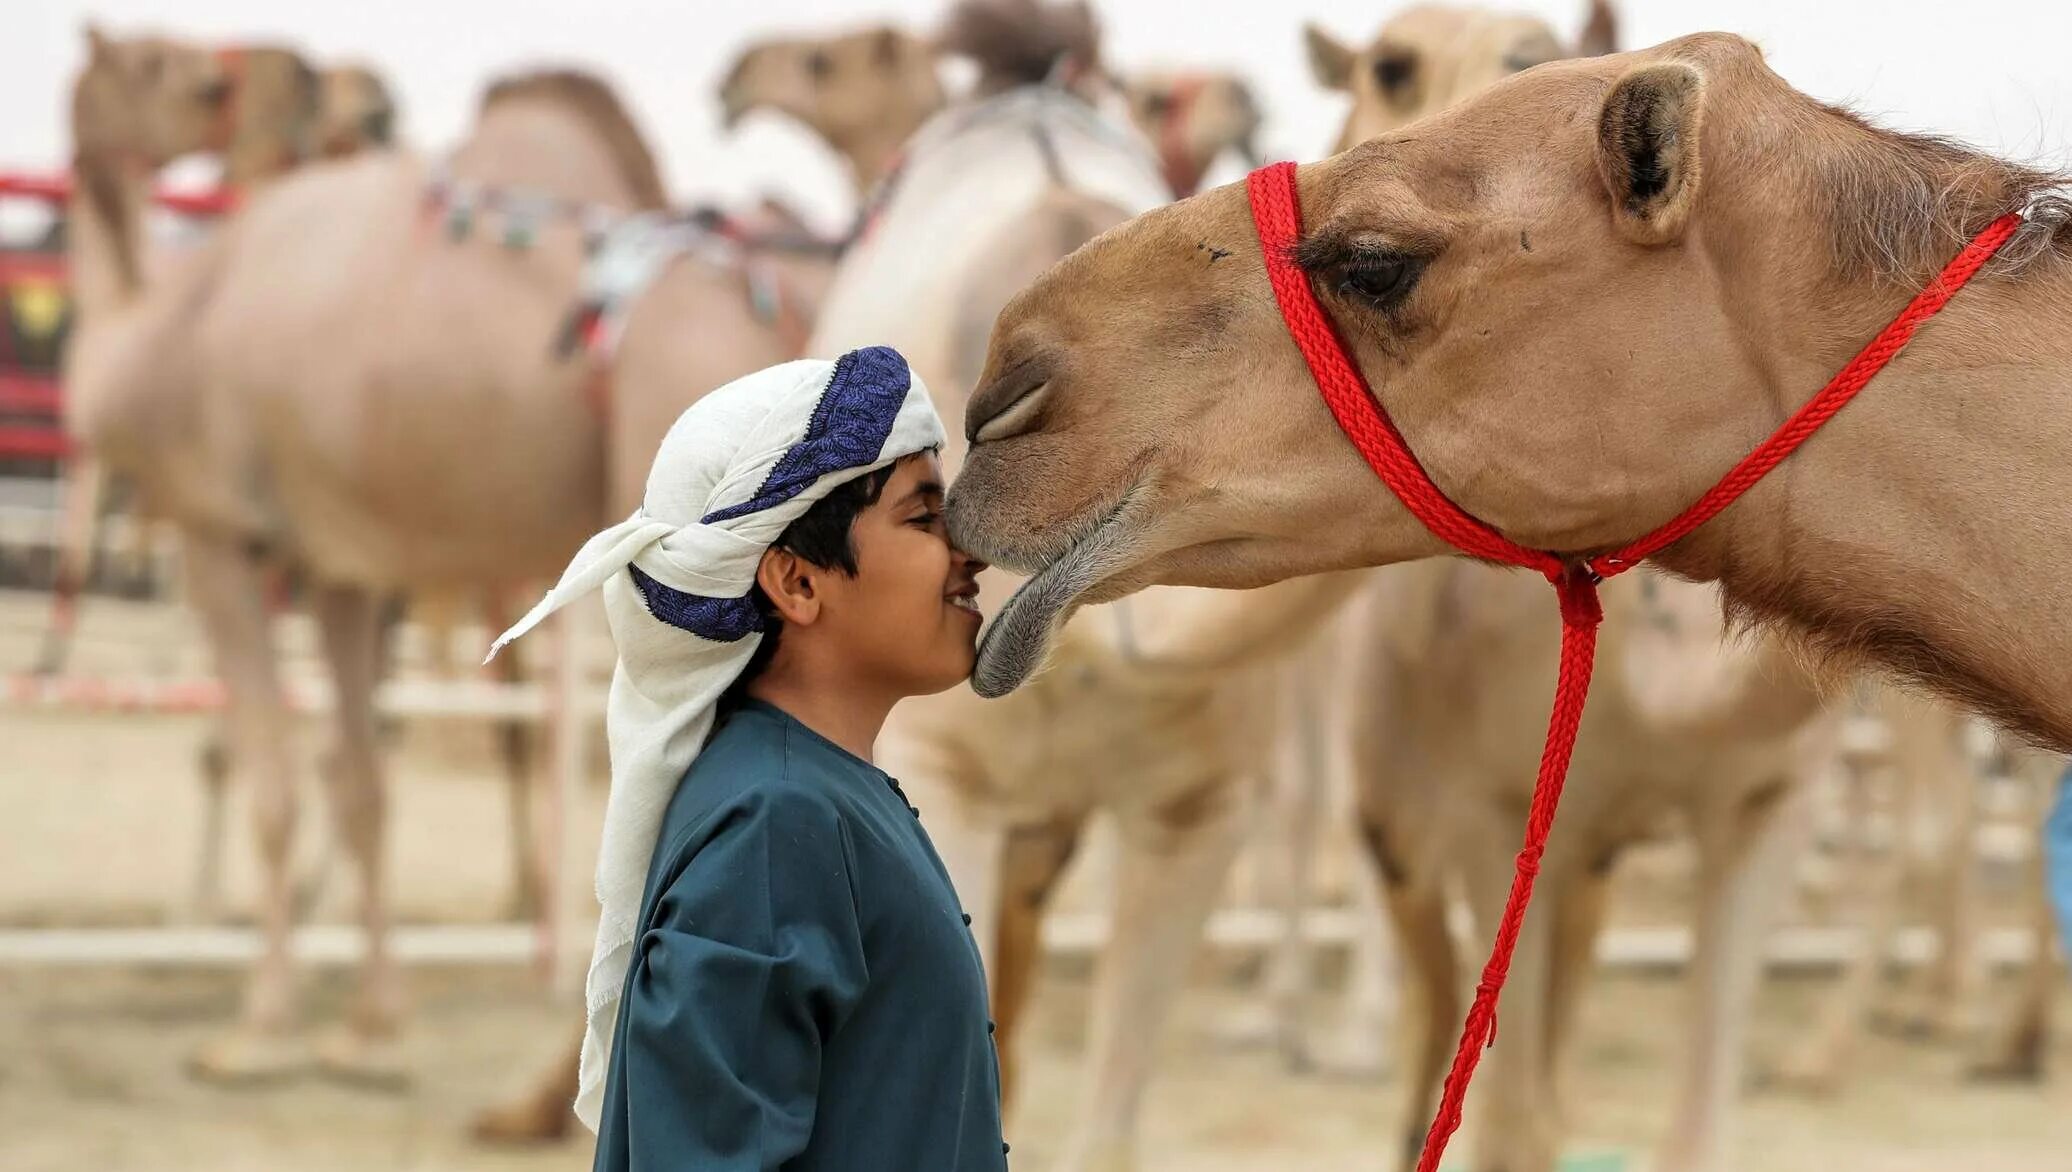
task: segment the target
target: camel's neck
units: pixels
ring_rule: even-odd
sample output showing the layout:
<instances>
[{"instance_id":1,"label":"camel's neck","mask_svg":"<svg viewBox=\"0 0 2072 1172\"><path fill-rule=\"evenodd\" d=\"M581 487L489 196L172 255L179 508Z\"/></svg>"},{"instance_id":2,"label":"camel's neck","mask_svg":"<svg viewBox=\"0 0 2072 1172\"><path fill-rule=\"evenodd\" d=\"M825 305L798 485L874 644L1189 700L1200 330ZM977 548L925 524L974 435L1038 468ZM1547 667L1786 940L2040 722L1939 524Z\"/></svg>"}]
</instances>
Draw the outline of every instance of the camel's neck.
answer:
<instances>
[{"instance_id":1,"label":"camel's neck","mask_svg":"<svg viewBox=\"0 0 2072 1172\"><path fill-rule=\"evenodd\" d=\"M1666 558L1677 570L1722 580L1733 602L1919 679L2062 749L2072 749L2072 569L2072 311L2072 267L2046 259L2024 276L1975 280L1842 413L1750 495Z\"/></svg>"},{"instance_id":2,"label":"camel's neck","mask_svg":"<svg viewBox=\"0 0 2072 1172\"><path fill-rule=\"evenodd\" d=\"M143 287L143 226L151 176L146 168L82 154L75 162L75 184L67 213L68 266L72 292L83 321L104 320L140 295Z\"/></svg>"},{"instance_id":3,"label":"camel's neck","mask_svg":"<svg viewBox=\"0 0 2072 1172\"><path fill-rule=\"evenodd\" d=\"M904 145L917 125L898 128L866 128L845 134L830 144L844 159L859 196L867 196L895 167Z\"/></svg>"}]
</instances>

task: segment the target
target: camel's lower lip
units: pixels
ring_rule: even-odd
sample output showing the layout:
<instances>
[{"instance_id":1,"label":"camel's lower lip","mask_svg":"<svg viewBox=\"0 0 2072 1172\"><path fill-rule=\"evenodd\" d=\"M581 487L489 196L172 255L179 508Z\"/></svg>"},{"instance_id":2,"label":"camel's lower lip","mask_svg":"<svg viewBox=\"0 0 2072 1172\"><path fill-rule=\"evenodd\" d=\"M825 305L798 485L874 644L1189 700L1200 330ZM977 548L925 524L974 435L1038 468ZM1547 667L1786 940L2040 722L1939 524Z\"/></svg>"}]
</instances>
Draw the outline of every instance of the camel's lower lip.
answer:
<instances>
[{"instance_id":1,"label":"camel's lower lip","mask_svg":"<svg viewBox=\"0 0 2072 1172\"><path fill-rule=\"evenodd\" d=\"M973 689L982 697L995 698L1006 695L1026 682L1043 662L1053 636L1089 591L1129 564L1124 514L1132 493L1127 493L1091 530L1017 589L982 635L972 682Z\"/></svg>"}]
</instances>

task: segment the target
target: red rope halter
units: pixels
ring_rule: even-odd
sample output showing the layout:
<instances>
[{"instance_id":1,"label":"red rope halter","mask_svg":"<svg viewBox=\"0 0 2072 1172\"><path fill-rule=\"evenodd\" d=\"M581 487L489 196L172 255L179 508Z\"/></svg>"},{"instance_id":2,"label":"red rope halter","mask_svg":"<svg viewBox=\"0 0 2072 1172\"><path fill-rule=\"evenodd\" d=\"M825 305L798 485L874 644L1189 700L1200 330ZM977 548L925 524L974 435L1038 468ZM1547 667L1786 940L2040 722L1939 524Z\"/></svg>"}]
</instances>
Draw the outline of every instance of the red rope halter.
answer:
<instances>
[{"instance_id":1,"label":"red rope halter","mask_svg":"<svg viewBox=\"0 0 2072 1172\"><path fill-rule=\"evenodd\" d=\"M1471 557L1534 569L1547 577L1557 590L1563 627L1558 679L1548 732L1513 882L1419 1161L1418 1172L1436 1172L1447 1142L1460 1123L1462 1103L1482 1050L1495 1042L1497 1002L1511 962L1559 800L1589 688L1601 611L1596 586L1602 579L1623 572L1687 535L1730 505L1837 413L2001 247L2021 223L2017 215L2002 216L1970 242L1920 294L1820 391L1691 507L1651 533L1611 553L1578 559L1518 545L1456 505L1438 489L1396 429L1351 357L1291 252L1302 234L1296 166L1283 162L1257 169L1247 180L1249 198L1270 281L1284 321L1339 426L1393 494L1430 532Z\"/></svg>"}]
</instances>

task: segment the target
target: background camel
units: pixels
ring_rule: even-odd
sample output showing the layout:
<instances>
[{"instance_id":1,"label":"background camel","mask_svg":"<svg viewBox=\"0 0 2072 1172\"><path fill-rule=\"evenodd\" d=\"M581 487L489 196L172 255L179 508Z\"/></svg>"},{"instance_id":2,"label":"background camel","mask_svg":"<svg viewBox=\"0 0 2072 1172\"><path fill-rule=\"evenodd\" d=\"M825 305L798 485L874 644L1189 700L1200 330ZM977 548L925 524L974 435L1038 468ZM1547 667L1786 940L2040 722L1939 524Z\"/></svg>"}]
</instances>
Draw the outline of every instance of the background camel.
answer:
<instances>
[{"instance_id":1,"label":"background camel","mask_svg":"<svg viewBox=\"0 0 2072 1172\"><path fill-rule=\"evenodd\" d=\"M860 198L891 177L911 136L949 101L938 64L947 44L961 47L973 43L970 19L943 38L925 37L888 25L817 37L773 37L748 44L729 68L718 95L729 128L759 109L783 114L803 124L843 158ZM1210 165L1226 150L1237 149L1249 163L1257 163L1256 135L1261 117L1249 86L1232 74L1153 70L1112 80L1140 132L1155 145L1169 185L1176 195L1192 194ZM1021 39L1031 17L1009 5L1006 26L987 25L978 43L1004 42L1019 59L1032 44ZM1033 42L1036 53L1056 50L1047 39Z\"/></svg>"},{"instance_id":2,"label":"background camel","mask_svg":"<svg viewBox=\"0 0 2072 1172\"><path fill-rule=\"evenodd\" d=\"M772 38L752 43L737 57L720 86L723 115L730 129L753 110L768 110L786 115L807 126L843 158L859 196L889 176L907 139L945 104L947 98L937 70L934 46L923 38L888 25L819 38Z\"/></svg>"},{"instance_id":3,"label":"background camel","mask_svg":"<svg viewBox=\"0 0 2072 1172\"><path fill-rule=\"evenodd\" d=\"M1526 68L1558 59L1601 55L1616 50L1616 15L1607 0L1591 0L1584 26L1573 45L1565 42L1546 22L1534 16L1475 7L1425 4L1413 6L1393 16L1364 48L1346 44L1315 23L1303 28L1311 72L1320 86L1349 94L1352 104L1335 150L1342 150L1452 104Z\"/></svg>"},{"instance_id":4,"label":"background camel","mask_svg":"<svg viewBox=\"0 0 2072 1172\"><path fill-rule=\"evenodd\" d=\"M1816 682L1771 643L1726 648L1713 591L1664 579L1618 584L1608 596L1599 697L1578 748L1559 835L1540 875L1541 912L1521 942L1505 1012L1508 1038L1485 1077L1479 1166L1519 1171L1553 1168L1562 1135L1556 1086L1572 1012L1593 970L1593 948L1617 856L1676 811L1694 831L1700 855L1689 1060L1656 1168L1721 1168L1740 1076L1746 1020L1762 962L1760 943L1802 836L1802 783L1832 761L1836 726ZM1414 1164L1458 1026L1461 976L1475 965L1447 927L1451 891L1464 889L1482 935L1495 921L1538 751L1539 711L1551 686L1556 638L1539 584L1498 569L1443 562L1378 574L1358 620L1339 637L1352 648L1341 690L1358 699L1347 713L1361 833L1384 878L1406 977L1421 1014L1409 1019L1405 1161ZM1365 137L1446 107L1483 85L1564 51L1551 29L1535 19L1426 6L1396 17L1361 55L1307 30L1318 78L1356 93L1343 138ZM1608 43L1610 11L1597 5L1592 24Z\"/></svg>"},{"instance_id":5,"label":"background camel","mask_svg":"<svg viewBox=\"0 0 2072 1172\"><path fill-rule=\"evenodd\" d=\"M1140 619L1146 637L1168 645L1160 630L1181 621L1175 606L1218 603L1199 593L1142 599L1126 615L1090 616L1076 637L1086 645L1014 702L990 706L961 691L901 706L879 744L879 762L913 794L954 877L988 961L1005 1075L1013 1082L1016 1031L1035 970L1041 910L1096 809L1114 815L1121 845L1112 931L1097 974L1085 1105L1064 1148L1063 1167L1079 1169L1132 1167L1132 1131L1158 1028L1241 835L1245 777L1261 772L1257 748L1271 740L1264 679L1249 666L1291 646L1275 636L1327 611L1333 584L1305 583L1273 598L1222 600L1224 621L1189 624L1191 668L1149 681L1112 651L1118 624ZM908 146L899 181L842 264L810 348L830 353L868 337L898 347L928 383L955 437L991 318L1013 288L1103 227L1166 198L1165 185L1145 144L1062 88L1030 84L1071 71L1060 64L992 50L1004 37L960 42L953 19L943 47L979 58L983 77L1024 69L1024 88L989 86L995 97L946 111ZM1248 639L1226 620L1248 611L1259 631ZM954 437L945 460L954 466L963 443ZM1087 44L1075 56L1095 60Z\"/></svg>"},{"instance_id":6,"label":"background camel","mask_svg":"<svg viewBox=\"0 0 2072 1172\"><path fill-rule=\"evenodd\" d=\"M340 65L321 71L318 123L315 134L315 149L326 157L343 158L367 149L395 145L396 104L384 80L372 68L361 65Z\"/></svg>"},{"instance_id":7,"label":"background camel","mask_svg":"<svg viewBox=\"0 0 2072 1172\"><path fill-rule=\"evenodd\" d=\"M1658 834L1674 814L1698 845L1696 936L1686 1063L1653 1168L1668 1172L1728 1168L1732 1105L1739 1091L1747 1020L1762 966L1764 934L1788 885L1805 826L1805 783L1833 761L1840 712L1825 704L1825 689L1772 640L1726 642L1713 589L1651 576L1607 585L1600 671L1535 899L1503 1002L1503 1044L1491 1051L1479 1088L1480 1131L1474 1167L1520 1172L1552 1172L1563 1137L1557 1079L1574 1029L1573 1012L1589 982L1615 862L1626 847ZM1404 1019L1411 1064L1406 1086L1406 1166L1414 1165L1462 1015L1462 979L1478 967L1502 904L1537 761L1559 632L1546 616L1543 582L1466 563L1436 562L1377 574L1350 642L1361 649L1344 686L1361 701L1352 721L1361 832L1384 878L1414 1016ZM1465 892L1476 929L1465 943L1453 938L1447 914L1455 884Z\"/></svg>"},{"instance_id":8,"label":"background camel","mask_svg":"<svg viewBox=\"0 0 2072 1172\"><path fill-rule=\"evenodd\" d=\"M344 65L316 72L299 53L277 46L212 47L155 36L114 38L96 26L88 26L89 76L99 79L82 89L73 114L76 141L107 144L136 136L147 143L134 151L121 146L95 147L96 154L131 152L136 165L156 169L177 158L204 153L222 157L224 185L239 189L274 178L322 153L335 158L393 143L394 105L385 84L369 67ZM61 670L69 648L78 594L90 573L99 516L107 490L91 452L81 451L65 467L66 500L54 574L54 615L38 669L49 674Z\"/></svg>"},{"instance_id":9,"label":"background camel","mask_svg":"<svg viewBox=\"0 0 2072 1172\"><path fill-rule=\"evenodd\" d=\"M1120 82L1122 97L1138 130L1155 145L1164 177L1175 196L1184 198L1197 192L1210 167L1227 150L1235 150L1249 168L1262 160L1255 140L1263 117L1249 86L1236 75L1187 71L1149 70L1129 75Z\"/></svg>"},{"instance_id":10,"label":"background camel","mask_svg":"<svg viewBox=\"0 0 2072 1172\"><path fill-rule=\"evenodd\" d=\"M1865 1031L1876 1023L1914 1038L1972 1044L1982 1031L1985 1040L1966 1064L1974 1078L2040 1079L2058 965L2056 935L2035 840L2018 868L2017 904L2033 952L2010 997L1991 988L1982 921L1990 904L1980 873L1978 833L1985 823L1986 776L1968 720L1947 706L1880 687L1871 704L1890 733L1891 746L1853 779L1849 794L1843 897L1865 930L1865 939L1823 1005L1817 1022L1773 1074L1779 1083L1815 1094L1834 1093L1852 1076ZM2053 794L2062 759L2003 737L1993 747L2023 805L2015 823L2037 828ZM1889 991L1881 983L1906 912L1922 910L1935 933L1936 951L1928 963L1910 971ZM1880 851L1870 841L1881 813L1885 841Z\"/></svg>"},{"instance_id":11,"label":"background camel","mask_svg":"<svg viewBox=\"0 0 2072 1172\"><path fill-rule=\"evenodd\" d=\"M790 356L777 333L748 306L739 272L690 256L666 268L632 311L608 378L609 410L598 410L593 362L555 354L553 339L575 302L584 236L576 222L547 216L525 250L439 232L427 214L427 166L398 152L312 167L257 192L184 279L125 289L112 260L137 229L133 218L75 206L82 287L125 294L85 317L67 381L79 410L71 421L103 457L138 483L145 506L179 525L195 603L229 691L229 763L254 792L264 876L261 922L266 944L238 1030L196 1055L198 1072L228 1080L281 1074L302 1065L289 954L286 852L294 817L284 715L269 644L262 586L267 565L287 565L304 575L336 683L336 743L325 773L343 839L358 865L369 948L350 1028L327 1040L319 1055L335 1070L395 1077L387 1046L400 1021L400 986L389 949L381 863L383 808L370 700L382 661L376 598L393 590L500 587L547 575L614 508L624 510L662 430L701 389ZM661 208L665 198L640 135L608 89L585 75L547 72L492 86L473 134L447 158L450 180L507 193L506 205L541 199L628 210ZM82 171L127 197L131 180L101 170L83 148ZM456 449L481 457L456 468Z\"/></svg>"},{"instance_id":12,"label":"background camel","mask_svg":"<svg viewBox=\"0 0 2072 1172\"><path fill-rule=\"evenodd\" d=\"M75 105L75 139L97 159L113 148L96 145L152 133L161 123L187 129L155 138L137 154L136 166L153 169L175 158L200 154L221 155L226 183L248 190L310 160L316 143L334 157L389 144L394 110L382 81L370 70L353 65L314 72L297 52L274 46L215 48L157 37L117 38L91 27L88 33L89 65ZM92 449L80 448L64 468L66 512L60 524L51 621L38 669L49 675L62 671L76 627L78 596L90 573L107 486ZM208 829L196 875L193 909L207 919L219 908L227 762L220 735L199 753ZM514 797L522 797L532 782L523 769L522 728L505 730L504 742L519 749L509 760ZM519 849L515 892L522 905L535 882L529 849ZM308 905L324 875L321 868L298 898ZM89 295L85 308L89 317L107 304ZM207 106L206 118L179 117L197 106ZM139 254L148 257L153 245L139 236ZM148 526L134 526L142 541L149 541Z\"/></svg>"}]
</instances>

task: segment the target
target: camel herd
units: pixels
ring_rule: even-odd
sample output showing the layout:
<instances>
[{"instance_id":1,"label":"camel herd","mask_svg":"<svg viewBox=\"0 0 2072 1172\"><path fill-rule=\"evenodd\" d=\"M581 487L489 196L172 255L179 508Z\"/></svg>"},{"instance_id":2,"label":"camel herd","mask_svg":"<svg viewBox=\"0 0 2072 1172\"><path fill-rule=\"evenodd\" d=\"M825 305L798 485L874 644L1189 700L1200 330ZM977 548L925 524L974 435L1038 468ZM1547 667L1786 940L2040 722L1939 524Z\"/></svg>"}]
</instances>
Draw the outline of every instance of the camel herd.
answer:
<instances>
[{"instance_id":1,"label":"camel herd","mask_svg":"<svg viewBox=\"0 0 2072 1172\"><path fill-rule=\"evenodd\" d=\"M1272 309L1240 189L1196 190L1221 161L1258 162L1259 101L1236 76L1112 70L1083 5L965 0L930 34L888 26L750 45L716 85L727 123L770 110L806 126L844 161L863 210L839 247L677 213L641 129L604 80L572 70L513 74L487 88L467 137L431 157L393 146L388 91L365 67L317 68L290 51L92 33L74 94L70 265L80 324L65 358L66 425L89 455L69 470L75 550L110 480L179 533L187 586L229 696L220 734L232 777L253 794L264 946L237 1022L192 1057L197 1076L240 1084L319 1064L356 1078L400 1081L401 978L388 946L384 781L373 706L394 597L496 600L550 575L601 522L632 510L660 435L699 391L793 356L889 343L934 387L949 431L955 533L995 563L1029 575L986 636L978 684L896 711L878 753L924 809L986 953L1009 1096L1046 902L1097 814L1116 827L1112 929L1096 968L1082 1102L1059 1168L1128 1170L1157 1034L1256 811L1344 790L1404 977L1405 1127L1420 1135L1516 845L1555 660L1543 584L1439 554L1336 434ZM1300 170L1310 265L1357 357L1437 482L1476 515L1540 549L1601 550L1666 518L1832 371L1985 216L2033 209L2011 252L1783 474L1664 556L1666 569L1607 584L1599 683L1483 1081L1477 1168L1552 1172L1563 1140L1558 1081L1621 852L1679 820L1698 846L1688 1055L1653 1168L1726 1169L1765 937L1812 835L1815 782L1835 773L1956 812L1937 919L1945 946L1923 993L1940 1015L1977 994L1969 830L1977 777L1958 710L1855 681L1873 663L2057 750L2072 748L2068 640L2049 588L2072 439L2015 396L2061 394L2068 231L2054 178L1868 126L1790 90L1742 40L1711 35L1618 55L1613 12L1594 2L1573 37L1532 18L1432 5L1401 12L1364 46L1304 30L1316 82L1351 99L1338 155ZM368 951L348 1020L310 1043L289 952L295 780L266 598L278 572L299 580L338 694L323 775L338 838L356 862ZM143 215L155 171L196 151L220 155L243 206L200 246L155 248ZM1818 1030L1780 1072L1813 1088L1840 1078L1880 974L1876 951L1860 950ZM2036 915L2039 956L1988 1067L2035 1075L2052 984L2047 915ZM561 345L604 256L659 222L611 316L610 345ZM568 1124L573 1054L524 1099L483 1119L492 1138L558 1135ZM1870 891L1875 943L1898 921L1891 867L1867 854L1844 881ZM1857 707L1887 713L1889 747L1850 746L1844 723ZM2007 767L2040 789L2056 760L2009 739ZM1634 127L1599 133L1610 94L1639 111ZM1648 189L1606 152L1648 149ZM946 86L940 60L975 66L969 86Z\"/></svg>"}]
</instances>

